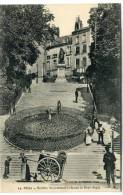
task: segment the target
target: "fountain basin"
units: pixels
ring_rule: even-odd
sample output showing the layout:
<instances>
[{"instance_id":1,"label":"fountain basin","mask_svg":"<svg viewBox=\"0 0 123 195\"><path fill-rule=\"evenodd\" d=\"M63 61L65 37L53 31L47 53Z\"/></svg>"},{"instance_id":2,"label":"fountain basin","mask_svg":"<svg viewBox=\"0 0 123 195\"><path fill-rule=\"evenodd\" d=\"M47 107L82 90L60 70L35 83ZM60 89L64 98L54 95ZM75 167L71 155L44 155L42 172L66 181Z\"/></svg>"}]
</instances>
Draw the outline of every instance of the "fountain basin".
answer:
<instances>
[{"instance_id":1,"label":"fountain basin","mask_svg":"<svg viewBox=\"0 0 123 195\"><path fill-rule=\"evenodd\" d=\"M48 118L47 109L46 107L39 107L37 108L32 108L18 112L16 115L13 115L6 120L5 124L5 128L4 135L9 142L16 146L26 150L40 150L55 151L68 149L76 146L80 144L84 141L84 131L87 127L88 123L86 119L82 117L82 113L78 110L64 107L59 115L53 107L52 109L52 117L51 122Z\"/></svg>"}]
</instances>

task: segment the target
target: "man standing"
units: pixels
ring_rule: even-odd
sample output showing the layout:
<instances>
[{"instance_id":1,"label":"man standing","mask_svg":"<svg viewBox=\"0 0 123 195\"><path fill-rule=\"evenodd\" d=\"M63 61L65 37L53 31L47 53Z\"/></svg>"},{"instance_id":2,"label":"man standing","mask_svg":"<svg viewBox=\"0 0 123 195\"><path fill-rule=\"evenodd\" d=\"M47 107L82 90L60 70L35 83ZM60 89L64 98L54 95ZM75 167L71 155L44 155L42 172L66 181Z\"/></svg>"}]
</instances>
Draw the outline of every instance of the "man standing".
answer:
<instances>
[{"instance_id":1,"label":"man standing","mask_svg":"<svg viewBox=\"0 0 123 195\"><path fill-rule=\"evenodd\" d=\"M103 137L105 132L105 130L100 122L98 125L97 131L98 135L98 140L97 144L101 144L104 145L104 141Z\"/></svg>"},{"instance_id":2,"label":"man standing","mask_svg":"<svg viewBox=\"0 0 123 195\"><path fill-rule=\"evenodd\" d=\"M111 178L113 183L113 187L115 187L115 180L114 176L115 164L116 159L114 154L109 151L109 146L107 146L105 147L106 153L104 154L103 161L105 163L104 168L105 171L106 169L106 178L108 186L109 188L110 186L110 176Z\"/></svg>"},{"instance_id":3,"label":"man standing","mask_svg":"<svg viewBox=\"0 0 123 195\"><path fill-rule=\"evenodd\" d=\"M75 95L75 101L77 104L78 100L78 92L76 88Z\"/></svg>"},{"instance_id":4,"label":"man standing","mask_svg":"<svg viewBox=\"0 0 123 195\"><path fill-rule=\"evenodd\" d=\"M57 181L58 182L60 182L62 180L64 168L67 158L67 156L65 152L63 151L61 151L58 153L57 160L59 163L61 169L59 177Z\"/></svg>"},{"instance_id":5,"label":"man standing","mask_svg":"<svg viewBox=\"0 0 123 195\"><path fill-rule=\"evenodd\" d=\"M61 110L61 103L60 99L57 103L57 113L59 114Z\"/></svg>"},{"instance_id":6,"label":"man standing","mask_svg":"<svg viewBox=\"0 0 123 195\"><path fill-rule=\"evenodd\" d=\"M7 155L7 159L6 159L4 164L5 166L5 168L3 178L6 179L7 179L9 174L10 174L10 168L9 170L10 162L12 159L8 156Z\"/></svg>"}]
</instances>

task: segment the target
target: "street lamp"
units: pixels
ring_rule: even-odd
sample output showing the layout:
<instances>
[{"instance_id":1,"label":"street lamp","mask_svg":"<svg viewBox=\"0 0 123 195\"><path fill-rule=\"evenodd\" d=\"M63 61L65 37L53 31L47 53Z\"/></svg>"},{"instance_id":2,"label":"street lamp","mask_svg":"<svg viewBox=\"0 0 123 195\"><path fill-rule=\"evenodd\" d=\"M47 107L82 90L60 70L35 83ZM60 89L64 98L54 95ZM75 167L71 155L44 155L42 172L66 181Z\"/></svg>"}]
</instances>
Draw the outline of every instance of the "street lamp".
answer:
<instances>
[{"instance_id":1,"label":"street lamp","mask_svg":"<svg viewBox=\"0 0 123 195\"><path fill-rule=\"evenodd\" d=\"M111 117L110 121L112 133L111 136L112 136L111 139L111 148L113 154L114 151L114 141L113 143L114 137L114 133L116 120L114 117Z\"/></svg>"},{"instance_id":2,"label":"street lamp","mask_svg":"<svg viewBox=\"0 0 123 195\"><path fill-rule=\"evenodd\" d=\"M36 64L37 70L37 72L36 83L38 83L38 61Z\"/></svg>"},{"instance_id":3,"label":"street lamp","mask_svg":"<svg viewBox=\"0 0 123 195\"><path fill-rule=\"evenodd\" d=\"M87 87L87 94L89 91L89 80L88 75L86 75Z\"/></svg>"}]
</instances>

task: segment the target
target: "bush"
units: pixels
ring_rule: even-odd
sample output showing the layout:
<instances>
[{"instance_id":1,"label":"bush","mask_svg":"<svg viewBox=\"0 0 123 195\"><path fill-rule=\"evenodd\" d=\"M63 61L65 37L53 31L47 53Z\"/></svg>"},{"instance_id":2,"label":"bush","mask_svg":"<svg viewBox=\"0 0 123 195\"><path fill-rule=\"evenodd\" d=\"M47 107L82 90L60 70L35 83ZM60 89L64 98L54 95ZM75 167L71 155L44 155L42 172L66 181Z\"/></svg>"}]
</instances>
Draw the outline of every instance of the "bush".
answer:
<instances>
[{"instance_id":1,"label":"bush","mask_svg":"<svg viewBox=\"0 0 123 195\"><path fill-rule=\"evenodd\" d=\"M46 76L43 76L43 82L55 82L55 81L57 77L56 75L52 76L48 75L44 75Z\"/></svg>"},{"instance_id":2,"label":"bush","mask_svg":"<svg viewBox=\"0 0 123 195\"><path fill-rule=\"evenodd\" d=\"M66 76L66 80L69 82L79 82L80 80L81 79L77 76L75 76L69 75L71 76Z\"/></svg>"}]
</instances>

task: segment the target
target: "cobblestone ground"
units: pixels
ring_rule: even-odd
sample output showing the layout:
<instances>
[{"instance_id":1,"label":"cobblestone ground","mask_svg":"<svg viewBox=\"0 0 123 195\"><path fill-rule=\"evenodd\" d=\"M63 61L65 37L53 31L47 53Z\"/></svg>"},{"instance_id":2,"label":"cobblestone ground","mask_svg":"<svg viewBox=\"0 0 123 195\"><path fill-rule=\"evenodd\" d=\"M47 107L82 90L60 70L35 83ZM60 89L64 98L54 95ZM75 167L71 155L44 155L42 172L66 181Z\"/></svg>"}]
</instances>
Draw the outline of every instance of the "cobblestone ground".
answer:
<instances>
[{"instance_id":1,"label":"cobblestone ground","mask_svg":"<svg viewBox=\"0 0 123 195\"><path fill-rule=\"evenodd\" d=\"M104 147L95 143L86 147L84 143L76 147L68 150L67 151L67 162L65 166L63 177L63 182L91 182L96 182L95 185L100 186L104 187L105 179L105 173L103 169L103 162L102 162L104 151ZM60 84L52 83L42 83L39 79L39 83L37 84L33 81L31 93L24 93L18 102L16 106L16 112L21 111L19 110L27 109L31 107L42 106L52 107L56 106L58 100L61 100L62 106L74 108L84 111L84 109L88 102L84 101L83 98L79 96L78 103L75 103L75 96L74 98L75 89L79 87L86 87L86 85L79 84L63 83L65 84L59 83ZM4 121L10 116L6 115L7 116L1 116L0 119L1 128L0 129L0 138L2 147L0 149L1 156L0 165L0 175L2 176L4 169L4 161L7 155L12 155L12 160L10 170L10 178L6 181L13 180L20 180L20 171L21 163L18 157L21 150L12 146L7 143L3 137ZM25 151L25 153L29 158L34 160L38 159L39 152L29 151ZM29 161L31 172L35 172L37 164L32 161ZM97 136L95 132L93 139L97 142ZM104 136L104 141L109 140L108 136ZM120 175L119 169L121 168L117 167L117 175ZM118 178L117 180L118 184L119 182ZM117 134L114 135L117 137ZM118 165L119 166L119 162Z\"/></svg>"}]
</instances>

